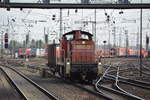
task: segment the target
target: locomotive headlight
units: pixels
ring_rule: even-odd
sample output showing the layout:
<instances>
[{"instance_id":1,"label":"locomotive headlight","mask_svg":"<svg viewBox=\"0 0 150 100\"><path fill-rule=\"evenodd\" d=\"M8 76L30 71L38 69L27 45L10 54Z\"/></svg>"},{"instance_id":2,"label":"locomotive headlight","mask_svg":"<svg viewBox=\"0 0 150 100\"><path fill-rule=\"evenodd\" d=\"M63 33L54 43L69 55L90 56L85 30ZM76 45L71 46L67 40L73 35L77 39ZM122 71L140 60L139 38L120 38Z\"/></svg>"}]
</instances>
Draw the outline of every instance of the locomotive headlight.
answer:
<instances>
[{"instance_id":1,"label":"locomotive headlight","mask_svg":"<svg viewBox=\"0 0 150 100\"><path fill-rule=\"evenodd\" d=\"M85 44L85 41L82 41L82 44Z\"/></svg>"},{"instance_id":2,"label":"locomotive headlight","mask_svg":"<svg viewBox=\"0 0 150 100\"><path fill-rule=\"evenodd\" d=\"M101 65L103 63L99 62L98 65Z\"/></svg>"},{"instance_id":3,"label":"locomotive headlight","mask_svg":"<svg viewBox=\"0 0 150 100\"><path fill-rule=\"evenodd\" d=\"M98 75L103 73L103 67L101 62L98 62L98 67L97 65L98 69L98 74L97 72Z\"/></svg>"},{"instance_id":4,"label":"locomotive headlight","mask_svg":"<svg viewBox=\"0 0 150 100\"><path fill-rule=\"evenodd\" d=\"M71 62L67 62L67 65L71 64L69 63Z\"/></svg>"}]
</instances>

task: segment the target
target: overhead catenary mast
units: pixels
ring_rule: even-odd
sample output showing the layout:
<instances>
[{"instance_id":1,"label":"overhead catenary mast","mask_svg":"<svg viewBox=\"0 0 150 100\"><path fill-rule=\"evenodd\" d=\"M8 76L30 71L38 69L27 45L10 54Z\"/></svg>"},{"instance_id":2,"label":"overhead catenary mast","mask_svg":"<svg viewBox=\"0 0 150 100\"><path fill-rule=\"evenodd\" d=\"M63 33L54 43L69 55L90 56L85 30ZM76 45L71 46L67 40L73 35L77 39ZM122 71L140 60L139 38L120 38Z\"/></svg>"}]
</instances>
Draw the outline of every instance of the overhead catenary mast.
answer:
<instances>
[{"instance_id":1,"label":"overhead catenary mast","mask_svg":"<svg viewBox=\"0 0 150 100\"><path fill-rule=\"evenodd\" d=\"M94 35L95 39L94 37L95 43L96 47L98 43L97 44L97 40L96 35L97 37L96 32L96 20L97 22L96 17L96 12L97 14L96 10L96 8L94 12L95 16L94 15L95 19L95 25L94 29L95 27L94 31Z\"/></svg>"},{"instance_id":2,"label":"overhead catenary mast","mask_svg":"<svg viewBox=\"0 0 150 100\"><path fill-rule=\"evenodd\" d=\"M62 32L62 9L60 9L60 29L59 38L61 38L63 33Z\"/></svg>"},{"instance_id":3,"label":"overhead catenary mast","mask_svg":"<svg viewBox=\"0 0 150 100\"><path fill-rule=\"evenodd\" d=\"M128 35L128 30L125 30L126 42L126 58L128 55L129 44Z\"/></svg>"}]
</instances>

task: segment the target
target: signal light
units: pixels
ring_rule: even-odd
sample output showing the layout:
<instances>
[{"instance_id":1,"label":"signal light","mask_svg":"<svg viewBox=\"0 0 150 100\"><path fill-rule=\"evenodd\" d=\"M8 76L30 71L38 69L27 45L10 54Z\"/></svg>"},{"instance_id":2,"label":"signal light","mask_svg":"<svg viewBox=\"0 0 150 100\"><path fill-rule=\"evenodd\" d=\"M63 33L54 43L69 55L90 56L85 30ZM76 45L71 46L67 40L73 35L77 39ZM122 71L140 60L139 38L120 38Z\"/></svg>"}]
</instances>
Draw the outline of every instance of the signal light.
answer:
<instances>
[{"instance_id":1,"label":"signal light","mask_svg":"<svg viewBox=\"0 0 150 100\"><path fill-rule=\"evenodd\" d=\"M51 15L54 17L56 17L56 15Z\"/></svg>"},{"instance_id":2,"label":"signal light","mask_svg":"<svg viewBox=\"0 0 150 100\"><path fill-rule=\"evenodd\" d=\"M75 9L75 13L79 12L77 11L79 10Z\"/></svg>"},{"instance_id":3,"label":"signal light","mask_svg":"<svg viewBox=\"0 0 150 100\"><path fill-rule=\"evenodd\" d=\"M55 20L56 16L57 15L52 15L52 20Z\"/></svg>"},{"instance_id":4,"label":"signal light","mask_svg":"<svg viewBox=\"0 0 150 100\"><path fill-rule=\"evenodd\" d=\"M5 48L8 48L8 35L9 34L5 33L4 38L5 44Z\"/></svg>"},{"instance_id":5,"label":"signal light","mask_svg":"<svg viewBox=\"0 0 150 100\"><path fill-rule=\"evenodd\" d=\"M108 41L103 41L103 43L106 43Z\"/></svg>"},{"instance_id":6,"label":"signal light","mask_svg":"<svg viewBox=\"0 0 150 100\"><path fill-rule=\"evenodd\" d=\"M55 18L52 18L52 20L55 20Z\"/></svg>"}]
</instances>

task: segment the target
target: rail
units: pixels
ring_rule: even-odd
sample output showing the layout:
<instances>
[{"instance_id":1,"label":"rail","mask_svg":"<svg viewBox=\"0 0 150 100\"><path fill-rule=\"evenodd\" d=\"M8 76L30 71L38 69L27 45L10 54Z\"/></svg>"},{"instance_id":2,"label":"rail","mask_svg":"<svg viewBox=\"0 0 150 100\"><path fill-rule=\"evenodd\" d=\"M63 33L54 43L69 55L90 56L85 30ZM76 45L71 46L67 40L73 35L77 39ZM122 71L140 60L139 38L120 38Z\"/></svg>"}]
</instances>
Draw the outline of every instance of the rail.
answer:
<instances>
[{"instance_id":1,"label":"rail","mask_svg":"<svg viewBox=\"0 0 150 100\"><path fill-rule=\"evenodd\" d=\"M150 73L142 71L143 74L149 76L150 76ZM134 64L135 70L136 68L139 72L140 70L141 69L136 66L139 66ZM143 65L142 64L142 66L143 66ZM142 69L143 69L143 68L142 67Z\"/></svg>"},{"instance_id":2,"label":"rail","mask_svg":"<svg viewBox=\"0 0 150 100\"><path fill-rule=\"evenodd\" d=\"M50 93L42 87L38 85L38 84L34 82L30 79L26 77L26 76L19 72L15 69L8 66L5 66L8 68L12 70L22 77L34 86L47 96L51 99L54 100L60 100L52 94Z\"/></svg>"},{"instance_id":3,"label":"rail","mask_svg":"<svg viewBox=\"0 0 150 100\"><path fill-rule=\"evenodd\" d=\"M145 89L150 90L150 83L145 82L136 80L129 79L124 77L118 76L119 77L119 81L118 82L122 83L127 84L138 87ZM107 79L109 79L115 81L115 76L113 75L108 74L104 77Z\"/></svg>"},{"instance_id":4,"label":"rail","mask_svg":"<svg viewBox=\"0 0 150 100\"><path fill-rule=\"evenodd\" d=\"M11 79L1 66L0 69L4 74L5 76L6 74L6 76L12 85L14 86L18 93L22 96L24 100L27 100L27 97L25 95L17 85L15 81L12 80L14 79Z\"/></svg>"},{"instance_id":5,"label":"rail","mask_svg":"<svg viewBox=\"0 0 150 100\"><path fill-rule=\"evenodd\" d=\"M119 66L117 69L117 75L113 78L115 78L115 84L113 80L112 84L110 81L109 83L113 85L106 85L107 86L103 85L102 86L103 82L105 85L104 78L108 75L107 74L108 72L111 67L111 64L106 70L102 76L101 76L97 82L96 81L95 87L98 92L110 97L112 100L114 100L115 99L116 100L117 97L118 100L124 99L123 100L125 99L126 100L126 99L129 100L129 99L134 100L144 100L142 98L135 96L129 93L122 89L118 86L119 78ZM116 86L114 87L118 89L116 91L116 89L115 90L113 86ZM109 96L111 93L111 97ZM105 92L103 92L104 89ZM112 87L107 87L110 86ZM118 99L119 97L120 99Z\"/></svg>"},{"instance_id":6,"label":"rail","mask_svg":"<svg viewBox=\"0 0 150 100\"><path fill-rule=\"evenodd\" d=\"M110 96L103 93L99 88L99 84L103 79L105 75L106 75L108 71L111 67L111 64L110 64L104 73L98 80L95 85L95 89L99 92L98 93L107 97L111 100L113 100L111 96L110 98Z\"/></svg>"},{"instance_id":7,"label":"rail","mask_svg":"<svg viewBox=\"0 0 150 100\"><path fill-rule=\"evenodd\" d=\"M121 91L132 97L133 97L137 100L145 100L141 98L130 93L124 90L120 87L119 87L118 83L119 79L118 81L119 77L119 66L117 69L117 72L115 84L116 88Z\"/></svg>"}]
</instances>

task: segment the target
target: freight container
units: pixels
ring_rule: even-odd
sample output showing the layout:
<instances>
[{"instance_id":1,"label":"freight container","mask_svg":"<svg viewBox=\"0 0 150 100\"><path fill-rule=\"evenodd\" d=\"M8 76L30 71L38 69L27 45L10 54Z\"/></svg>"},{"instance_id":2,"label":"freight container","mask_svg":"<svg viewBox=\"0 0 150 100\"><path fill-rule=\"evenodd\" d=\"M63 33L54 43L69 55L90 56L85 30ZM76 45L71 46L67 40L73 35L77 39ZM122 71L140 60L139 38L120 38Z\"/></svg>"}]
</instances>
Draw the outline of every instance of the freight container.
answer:
<instances>
[{"instance_id":1,"label":"freight container","mask_svg":"<svg viewBox=\"0 0 150 100\"><path fill-rule=\"evenodd\" d=\"M37 57L41 57L45 56L46 50L47 49L36 49L36 55Z\"/></svg>"},{"instance_id":2,"label":"freight container","mask_svg":"<svg viewBox=\"0 0 150 100\"><path fill-rule=\"evenodd\" d=\"M150 49L148 49L148 57L150 57Z\"/></svg>"},{"instance_id":3,"label":"freight container","mask_svg":"<svg viewBox=\"0 0 150 100\"><path fill-rule=\"evenodd\" d=\"M61 58L60 53L60 49L59 45L55 44L51 44L49 45L48 46L48 66L53 67L57 67L58 64L60 64L61 60L60 56Z\"/></svg>"},{"instance_id":4,"label":"freight container","mask_svg":"<svg viewBox=\"0 0 150 100\"><path fill-rule=\"evenodd\" d=\"M36 57L36 50L38 49L34 48L31 48L31 57Z\"/></svg>"},{"instance_id":5,"label":"freight container","mask_svg":"<svg viewBox=\"0 0 150 100\"><path fill-rule=\"evenodd\" d=\"M126 48L117 48L117 56L126 56Z\"/></svg>"},{"instance_id":6,"label":"freight container","mask_svg":"<svg viewBox=\"0 0 150 100\"><path fill-rule=\"evenodd\" d=\"M56 66L56 62L57 64L56 59L56 45L54 44L50 44L52 45L48 45L48 65L51 66Z\"/></svg>"},{"instance_id":7,"label":"freight container","mask_svg":"<svg viewBox=\"0 0 150 100\"><path fill-rule=\"evenodd\" d=\"M21 58L25 58L23 57L28 56L28 58L31 54L31 49L29 48L25 49L27 48L19 48L19 51L18 56Z\"/></svg>"}]
</instances>

